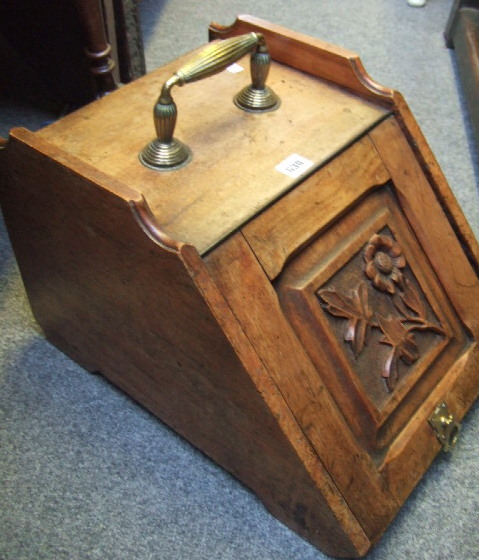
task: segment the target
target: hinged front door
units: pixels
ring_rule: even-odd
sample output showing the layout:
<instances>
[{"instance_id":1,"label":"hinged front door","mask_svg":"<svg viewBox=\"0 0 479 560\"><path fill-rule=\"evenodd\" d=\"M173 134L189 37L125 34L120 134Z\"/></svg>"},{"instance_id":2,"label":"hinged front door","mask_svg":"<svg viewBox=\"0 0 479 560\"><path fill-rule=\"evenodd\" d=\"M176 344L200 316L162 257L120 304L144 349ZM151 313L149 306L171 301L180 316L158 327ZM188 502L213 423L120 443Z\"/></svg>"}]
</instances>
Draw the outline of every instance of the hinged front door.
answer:
<instances>
[{"instance_id":1,"label":"hinged front door","mask_svg":"<svg viewBox=\"0 0 479 560\"><path fill-rule=\"evenodd\" d=\"M455 418L461 418L478 394L477 349L479 287L475 262L469 259L447 217L444 201L435 194L395 121L391 118L371 132L372 147L381 159L390 179L371 189L330 220L305 247L291 253L282 270L273 280L281 308L362 448L368 453L398 499L405 499L442 445L448 450L452 441L444 442L428 421L435 408L443 401L452 409Z\"/></svg>"}]
</instances>

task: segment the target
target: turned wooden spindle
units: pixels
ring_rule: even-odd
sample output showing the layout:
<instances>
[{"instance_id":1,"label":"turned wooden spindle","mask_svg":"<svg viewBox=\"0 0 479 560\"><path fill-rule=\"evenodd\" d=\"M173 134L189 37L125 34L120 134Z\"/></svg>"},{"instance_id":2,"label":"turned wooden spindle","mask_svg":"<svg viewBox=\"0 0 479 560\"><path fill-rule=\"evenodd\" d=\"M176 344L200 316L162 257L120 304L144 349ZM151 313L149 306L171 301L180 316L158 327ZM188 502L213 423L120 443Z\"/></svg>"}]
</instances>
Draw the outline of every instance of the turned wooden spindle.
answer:
<instances>
[{"instance_id":1,"label":"turned wooden spindle","mask_svg":"<svg viewBox=\"0 0 479 560\"><path fill-rule=\"evenodd\" d=\"M85 51L90 63L90 70L94 77L96 83L98 96L101 97L118 88L113 75L115 63L111 56L111 46L108 42L106 35L103 13L100 0L75 0L76 4L86 37L86 46Z\"/></svg>"}]
</instances>

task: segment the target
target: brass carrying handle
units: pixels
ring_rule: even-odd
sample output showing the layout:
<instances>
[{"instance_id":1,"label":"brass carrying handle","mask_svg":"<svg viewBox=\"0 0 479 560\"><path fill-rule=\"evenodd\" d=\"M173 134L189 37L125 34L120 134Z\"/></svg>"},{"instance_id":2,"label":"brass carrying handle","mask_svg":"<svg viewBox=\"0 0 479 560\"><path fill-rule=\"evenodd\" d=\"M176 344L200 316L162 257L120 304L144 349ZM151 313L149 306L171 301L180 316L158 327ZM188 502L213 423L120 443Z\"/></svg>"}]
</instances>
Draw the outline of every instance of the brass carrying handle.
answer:
<instances>
[{"instance_id":1,"label":"brass carrying handle","mask_svg":"<svg viewBox=\"0 0 479 560\"><path fill-rule=\"evenodd\" d=\"M164 83L159 97L154 107L154 121L157 137L146 146L139 155L140 161L147 167L159 170L169 170L176 169L186 164L191 157L191 151L184 143L173 137L178 111L170 90L176 85L181 86L217 74L254 49L251 59L251 85L244 88L234 97L234 103L242 110L254 112L272 111L278 107L280 102L278 96L265 84L270 65L270 56L263 35L253 32L247 34L231 38L209 46L196 57L180 69Z\"/></svg>"}]
</instances>

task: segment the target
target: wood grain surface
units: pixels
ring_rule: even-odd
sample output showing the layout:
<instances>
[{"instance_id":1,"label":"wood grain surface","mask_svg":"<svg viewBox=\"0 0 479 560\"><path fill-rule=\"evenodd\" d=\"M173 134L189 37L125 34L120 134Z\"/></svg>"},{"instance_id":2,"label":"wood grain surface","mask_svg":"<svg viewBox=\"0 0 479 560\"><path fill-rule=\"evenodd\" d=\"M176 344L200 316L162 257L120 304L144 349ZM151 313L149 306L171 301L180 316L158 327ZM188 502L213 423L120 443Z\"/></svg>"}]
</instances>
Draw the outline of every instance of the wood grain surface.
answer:
<instances>
[{"instance_id":1,"label":"wood grain surface","mask_svg":"<svg viewBox=\"0 0 479 560\"><path fill-rule=\"evenodd\" d=\"M444 400L459 422L478 395L479 247L413 117L400 94L372 82L353 53L244 15L231 27L211 26L214 39L257 30L265 34L274 61L268 82L283 100L278 111L262 114L243 113L232 104L232 96L249 81L249 72L226 72L172 92L180 112L176 135L193 149L192 163L178 171L156 172L141 165L137 154L153 137L152 107L163 83L192 56L186 56L33 134L17 128L2 149L0 199L9 233L35 317L50 341L89 370L100 372L250 487L274 515L329 555L360 557L378 540L441 447L428 419L438 403ZM311 160L311 166L295 178L275 169L292 153Z\"/></svg>"},{"instance_id":2,"label":"wood grain surface","mask_svg":"<svg viewBox=\"0 0 479 560\"><path fill-rule=\"evenodd\" d=\"M141 192L162 229L174 239L192 244L203 254L295 185L299 180L277 171L275 167L292 154L297 154L313 162L308 174L343 149L384 117L387 111L323 81L283 65L272 63L268 83L282 99L279 110L262 114L245 113L231 102L235 94L249 82L248 58L239 61L245 71L236 74L226 71L202 81L174 89L173 94L179 113L175 135L193 150L193 158L189 165L176 171L160 172L143 167L137 155L154 136L152 109L163 83L192 56L188 55L141 79L41 130L39 136L58 146L87 163Z\"/></svg>"},{"instance_id":3,"label":"wood grain surface","mask_svg":"<svg viewBox=\"0 0 479 560\"><path fill-rule=\"evenodd\" d=\"M49 341L90 371L101 373L251 488L274 515L311 542L334 556L361 557L372 544L304 435L262 363L207 272L196 250L188 245L169 243L145 208L143 199L134 191L31 133L18 131L12 135L6 155L10 181L1 190L2 208L34 315Z\"/></svg>"}]
</instances>

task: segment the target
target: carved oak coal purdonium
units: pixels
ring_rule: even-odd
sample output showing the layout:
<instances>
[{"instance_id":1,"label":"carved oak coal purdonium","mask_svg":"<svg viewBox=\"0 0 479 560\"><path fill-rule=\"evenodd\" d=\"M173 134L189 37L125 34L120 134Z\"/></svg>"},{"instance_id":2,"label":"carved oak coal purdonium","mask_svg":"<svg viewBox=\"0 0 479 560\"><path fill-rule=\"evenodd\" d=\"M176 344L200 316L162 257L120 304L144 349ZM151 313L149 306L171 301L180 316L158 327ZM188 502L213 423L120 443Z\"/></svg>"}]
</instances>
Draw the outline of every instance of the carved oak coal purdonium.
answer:
<instances>
[{"instance_id":1,"label":"carved oak coal purdonium","mask_svg":"<svg viewBox=\"0 0 479 560\"><path fill-rule=\"evenodd\" d=\"M2 208L34 314L49 340L90 371L99 371L251 488L274 515L330 556L361 557L378 540L439 451L452 448L458 436L459 423L477 396L479 385L478 351L479 319L478 246L401 94L374 84L354 54L245 15L229 27L211 26L212 46L192 61L190 54L35 133L14 129L3 155Z\"/></svg>"}]
</instances>

